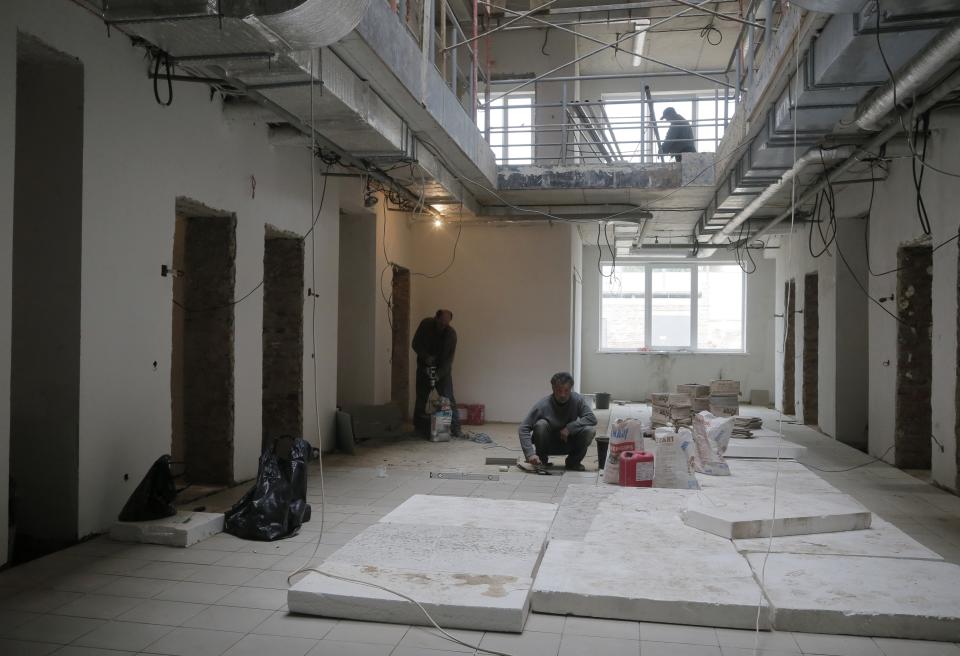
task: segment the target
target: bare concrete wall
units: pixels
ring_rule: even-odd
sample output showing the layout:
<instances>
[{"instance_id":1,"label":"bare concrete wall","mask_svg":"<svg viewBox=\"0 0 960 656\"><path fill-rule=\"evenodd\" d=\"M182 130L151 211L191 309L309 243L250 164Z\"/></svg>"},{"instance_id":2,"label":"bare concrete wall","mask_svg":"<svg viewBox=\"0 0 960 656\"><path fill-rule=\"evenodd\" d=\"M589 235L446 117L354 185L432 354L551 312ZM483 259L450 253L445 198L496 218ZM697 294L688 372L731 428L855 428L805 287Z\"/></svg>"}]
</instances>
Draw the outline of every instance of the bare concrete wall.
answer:
<instances>
[{"instance_id":1,"label":"bare concrete wall","mask_svg":"<svg viewBox=\"0 0 960 656\"><path fill-rule=\"evenodd\" d=\"M3 20L0 24L0 202L0 565L8 560L9 489L10 421L10 392L12 291L14 172L15 164L15 131L16 95L16 26L13 21Z\"/></svg>"},{"instance_id":2,"label":"bare concrete wall","mask_svg":"<svg viewBox=\"0 0 960 656\"><path fill-rule=\"evenodd\" d=\"M375 358L376 306L379 300L377 291L378 271L376 266L377 222L373 215L343 214L340 219L340 272L338 310L338 356L337 401L339 405L370 404L375 403Z\"/></svg>"}]
</instances>

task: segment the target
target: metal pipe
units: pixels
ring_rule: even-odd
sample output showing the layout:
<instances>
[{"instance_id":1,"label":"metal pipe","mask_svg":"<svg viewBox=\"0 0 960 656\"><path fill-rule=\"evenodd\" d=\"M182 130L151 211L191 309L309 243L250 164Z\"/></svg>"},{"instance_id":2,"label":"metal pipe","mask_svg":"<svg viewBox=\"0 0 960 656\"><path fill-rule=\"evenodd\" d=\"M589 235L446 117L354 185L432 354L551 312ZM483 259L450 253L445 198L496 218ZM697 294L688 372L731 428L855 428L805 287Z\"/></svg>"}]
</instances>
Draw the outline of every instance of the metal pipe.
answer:
<instances>
[{"instance_id":1,"label":"metal pipe","mask_svg":"<svg viewBox=\"0 0 960 656\"><path fill-rule=\"evenodd\" d=\"M859 128L869 131L881 130L883 118L895 109L894 98L901 102L912 97L924 83L928 81L934 74L960 53L960 19L948 25L933 39L921 53L914 57L896 77L887 83L858 117L856 123Z\"/></svg>"},{"instance_id":2,"label":"metal pipe","mask_svg":"<svg viewBox=\"0 0 960 656\"><path fill-rule=\"evenodd\" d=\"M716 79L680 66L674 65L647 55L634 52L633 54L637 57L680 72L702 78L719 85L730 86L725 80ZM548 26L601 45L606 48L618 49L616 44L610 43L584 33L558 25L553 25L547 22L534 17L530 16L531 20ZM503 11L513 14L520 13L503 6ZM482 0L473 0L488 6L493 6L492 3Z\"/></svg>"},{"instance_id":3,"label":"metal pipe","mask_svg":"<svg viewBox=\"0 0 960 656\"><path fill-rule=\"evenodd\" d=\"M662 72L642 73L627 73L593 74L551 77L545 80L538 80L542 83L559 82L569 82L599 80L636 79L667 77L682 77L688 74L674 71L666 71ZM514 84L523 82L527 80L533 81L532 78L514 78L510 79L491 79L494 84ZM708 70L706 71L696 71L695 74L708 75L725 75L729 71L719 70ZM723 86L733 87L733 85L726 84Z\"/></svg>"},{"instance_id":4,"label":"metal pipe","mask_svg":"<svg viewBox=\"0 0 960 656\"><path fill-rule=\"evenodd\" d=\"M815 199L817 195L829 184L834 184L838 182L841 176L855 164L860 162L859 153L874 154L884 144L903 130L899 122L895 121L865 144L857 148L857 152L842 162L829 173L824 180L807 191L795 202L793 206L801 206ZM912 114L916 115L923 114L960 87L960 70L953 73L933 90L918 100L911 110ZM776 217L753 238L757 238L767 233L772 227L790 216L792 208L785 211Z\"/></svg>"},{"instance_id":5,"label":"metal pipe","mask_svg":"<svg viewBox=\"0 0 960 656\"><path fill-rule=\"evenodd\" d=\"M694 8L696 8L725 20L739 23L750 26L763 28L767 27L765 25L757 22L747 20L737 17L731 17L699 5L688 0L673 0L673 2Z\"/></svg>"},{"instance_id":6,"label":"metal pipe","mask_svg":"<svg viewBox=\"0 0 960 656\"><path fill-rule=\"evenodd\" d=\"M556 3L559 0L548 0L545 3L535 8L523 13L519 16L505 23L482 34L476 34L470 39L443 49L443 53L447 50L456 48L473 42L503 29L509 25L529 16L531 14L541 12L544 8Z\"/></svg>"}]
</instances>

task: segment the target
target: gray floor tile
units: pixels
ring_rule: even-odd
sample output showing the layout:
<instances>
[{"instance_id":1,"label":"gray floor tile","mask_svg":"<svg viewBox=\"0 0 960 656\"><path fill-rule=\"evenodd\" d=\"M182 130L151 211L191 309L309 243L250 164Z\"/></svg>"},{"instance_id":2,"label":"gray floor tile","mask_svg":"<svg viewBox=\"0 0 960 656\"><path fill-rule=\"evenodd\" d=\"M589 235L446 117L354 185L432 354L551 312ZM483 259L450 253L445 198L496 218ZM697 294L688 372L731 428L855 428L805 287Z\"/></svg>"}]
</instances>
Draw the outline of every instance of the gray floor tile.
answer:
<instances>
[{"instance_id":1,"label":"gray floor tile","mask_svg":"<svg viewBox=\"0 0 960 656\"><path fill-rule=\"evenodd\" d=\"M52 614L101 619L112 619L144 602L144 600L139 598L94 594L87 594L76 600L58 608Z\"/></svg>"},{"instance_id":2,"label":"gray floor tile","mask_svg":"<svg viewBox=\"0 0 960 656\"><path fill-rule=\"evenodd\" d=\"M640 652L642 656L723 656L719 646L702 645L671 642L653 642L641 641Z\"/></svg>"},{"instance_id":3,"label":"gray floor tile","mask_svg":"<svg viewBox=\"0 0 960 656\"><path fill-rule=\"evenodd\" d=\"M267 610L219 606L211 606L184 622L182 626L228 631L248 632L271 616L271 612Z\"/></svg>"},{"instance_id":4,"label":"gray floor tile","mask_svg":"<svg viewBox=\"0 0 960 656\"><path fill-rule=\"evenodd\" d=\"M222 584L223 585L242 585L262 572L258 569L210 565L201 567L185 579L194 582Z\"/></svg>"},{"instance_id":5,"label":"gray floor tile","mask_svg":"<svg viewBox=\"0 0 960 656\"><path fill-rule=\"evenodd\" d=\"M208 583L200 583L184 581L172 585L158 594L153 598L161 600L189 602L193 603L212 604L221 599L234 590L237 586L223 585Z\"/></svg>"},{"instance_id":6,"label":"gray floor tile","mask_svg":"<svg viewBox=\"0 0 960 656\"><path fill-rule=\"evenodd\" d=\"M39 613L34 613L14 610L0 609L0 635L4 635L7 632L33 619L39 617Z\"/></svg>"},{"instance_id":7,"label":"gray floor tile","mask_svg":"<svg viewBox=\"0 0 960 656\"><path fill-rule=\"evenodd\" d=\"M802 656L801 652L797 650L790 650L768 649L757 648L756 650L749 648L725 646L721 646L721 651L724 656Z\"/></svg>"},{"instance_id":8,"label":"gray floor tile","mask_svg":"<svg viewBox=\"0 0 960 656\"><path fill-rule=\"evenodd\" d=\"M80 637L99 628L104 624L103 620L52 615L42 615L7 632L4 637L16 640L68 644Z\"/></svg>"},{"instance_id":9,"label":"gray floor tile","mask_svg":"<svg viewBox=\"0 0 960 656\"><path fill-rule=\"evenodd\" d=\"M640 656L640 641L636 640L593 636L563 634L560 645L559 656Z\"/></svg>"},{"instance_id":10,"label":"gray floor tile","mask_svg":"<svg viewBox=\"0 0 960 656\"><path fill-rule=\"evenodd\" d=\"M640 640L639 623L631 621L613 620L570 616L566 618L563 630L563 634L616 638L631 640Z\"/></svg>"},{"instance_id":11,"label":"gray floor tile","mask_svg":"<svg viewBox=\"0 0 960 656\"><path fill-rule=\"evenodd\" d=\"M111 650L89 647L83 647L75 645L67 645L53 653L57 656L134 656L135 652Z\"/></svg>"},{"instance_id":12,"label":"gray floor tile","mask_svg":"<svg viewBox=\"0 0 960 656\"><path fill-rule=\"evenodd\" d=\"M563 633L566 617L561 615L554 615L530 612L523 630L527 631L557 633Z\"/></svg>"},{"instance_id":13,"label":"gray floor tile","mask_svg":"<svg viewBox=\"0 0 960 656\"><path fill-rule=\"evenodd\" d=\"M52 653L59 648L59 645L48 643L42 643L3 639L0 639L0 652L5 656L40 656Z\"/></svg>"},{"instance_id":14,"label":"gray floor tile","mask_svg":"<svg viewBox=\"0 0 960 656\"><path fill-rule=\"evenodd\" d=\"M318 639L324 638L337 624L338 620L310 616L289 614L285 611L277 611L267 619L252 629L251 633L263 635L289 636Z\"/></svg>"},{"instance_id":15,"label":"gray floor tile","mask_svg":"<svg viewBox=\"0 0 960 656\"><path fill-rule=\"evenodd\" d=\"M195 564L164 562L154 562L135 571L134 576L142 578L160 579L174 581L182 581L195 572L199 566Z\"/></svg>"},{"instance_id":16,"label":"gray floor tile","mask_svg":"<svg viewBox=\"0 0 960 656\"><path fill-rule=\"evenodd\" d=\"M304 656L317 644L316 640L300 638L257 635L250 634L246 636L224 653L230 656Z\"/></svg>"},{"instance_id":17,"label":"gray floor tile","mask_svg":"<svg viewBox=\"0 0 960 656\"><path fill-rule=\"evenodd\" d=\"M186 602L170 601L153 599L145 601L116 618L121 621L176 626L180 625L206 608L204 604L195 604Z\"/></svg>"},{"instance_id":18,"label":"gray floor tile","mask_svg":"<svg viewBox=\"0 0 960 656\"><path fill-rule=\"evenodd\" d=\"M213 630L181 627L166 634L143 650L147 653L165 654L175 656L219 656L243 638L245 634L237 632L226 632Z\"/></svg>"},{"instance_id":19,"label":"gray floor tile","mask_svg":"<svg viewBox=\"0 0 960 656\"><path fill-rule=\"evenodd\" d=\"M41 613L48 612L81 598L83 594L75 592L40 589L26 591L0 600L0 609L15 610L23 612L32 612Z\"/></svg>"},{"instance_id":20,"label":"gray floor tile","mask_svg":"<svg viewBox=\"0 0 960 656\"><path fill-rule=\"evenodd\" d=\"M385 624L372 622L364 622L341 620L327 635L325 639L349 642L365 642L397 646L409 627L405 625Z\"/></svg>"},{"instance_id":21,"label":"gray floor tile","mask_svg":"<svg viewBox=\"0 0 960 656\"><path fill-rule=\"evenodd\" d=\"M960 646L952 643L934 642L911 640L902 640L882 638L874 638L874 642L886 656L960 656Z\"/></svg>"},{"instance_id":22,"label":"gray floor tile","mask_svg":"<svg viewBox=\"0 0 960 656\"><path fill-rule=\"evenodd\" d=\"M132 597L147 599L155 596L174 585L175 582L162 580L133 578L123 578L98 590L98 594Z\"/></svg>"},{"instance_id":23,"label":"gray floor tile","mask_svg":"<svg viewBox=\"0 0 960 656\"><path fill-rule=\"evenodd\" d=\"M802 652L806 654L814 654L826 656L885 656L875 642L870 638L866 637L793 633L795 638Z\"/></svg>"},{"instance_id":24,"label":"gray floor tile","mask_svg":"<svg viewBox=\"0 0 960 656\"><path fill-rule=\"evenodd\" d=\"M227 606L236 606L250 608L258 608L268 610L277 610L286 605L287 591L267 588L245 587L238 587L218 601L216 605Z\"/></svg>"},{"instance_id":25,"label":"gray floor tile","mask_svg":"<svg viewBox=\"0 0 960 656\"><path fill-rule=\"evenodd\" d=\"M723 646L746 648L751 649L755 646L760 649L769 649L791 651L799 651L800 649L792 634L788 632L780 632L762 631L758 633L753 631L717 628L715 629L719 644Z\"/></svg>"},{"instance_id":26,"label":"gray floor tile","mask_svg":"<svg viewBox=\"0 0 960 656\"><path fill-rule=\"evenodd\" d=\"M485 634L479 645L483 648L506 652L516 656L556 656L559 651L561 635L553 633L543 633L527 631L522 634L512 634L489 632Z\"/></svg>"},{"instance_id":27,"label":"gray floor tile","mask_svg":"<svg viewBox=\"0 0 960 656\"><path fill-rule=\"evenodd\" d=\"M399 642L398 649L402 648L408 650L436 650L460 653L474 653L475 649L451 641L434 628L430 627L411 627ZM480 631L448 630L447 632L462 641L475 646L479 645L484 633Z\"/></svg>"},{"instance_id":28,"label":"gray floor tile","mask_svg":"<svg viewBox=\"0 0 960 656\"><path fill-rule=\"evenodd\" d=\"M81 646L130 651L140 651L171 631L172 627L167 626L117 621L112 621L103 624L98 628L76 640L72 643Z\"/></svg>"},{"instance_id":29,"label":"gray floor tile","mask_svg":"<svg viewBox=\"0 0 960 656\"><path fill-rule=\"evenodd\" d=\"M647 642L694 644L712 646L719 646L716 631L710 627L705 627L639 622L640 640Z\"/></svg>"},{"instance_id":30,"label":"gray floor tile","mask_svg":"<svg viewBox=\"0 0 960 656\"><path fill-rule=\"evenodd\" d=\"M47 585L55 590L69 591L83 593L94 592L120 579L114 575L95 573L85 573L81 572L64 576L57 576L47 582Z\"/></svg>"}]
</instances>

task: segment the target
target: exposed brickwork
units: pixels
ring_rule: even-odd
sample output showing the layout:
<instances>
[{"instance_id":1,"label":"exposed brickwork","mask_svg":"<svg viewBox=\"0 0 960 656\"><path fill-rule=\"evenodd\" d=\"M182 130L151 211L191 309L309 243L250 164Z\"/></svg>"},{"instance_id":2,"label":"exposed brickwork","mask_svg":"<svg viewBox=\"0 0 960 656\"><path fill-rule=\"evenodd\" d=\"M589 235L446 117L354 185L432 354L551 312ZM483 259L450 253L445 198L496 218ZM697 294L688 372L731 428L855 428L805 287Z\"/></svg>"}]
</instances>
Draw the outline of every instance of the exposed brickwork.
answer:
<instances>
[{"instance_id":1,"label":"exposed brickwork","mask_svg":"<svg viewBox=\"0 0 960 656\"><path fill-rule=\"evenodd\" d=\"M402 409L405 420L409 418L409 358L411 338L410 333L410 270L395 266L393 270L391 317L392 330L391 389L391 401Z\"/></svg>"},{"instance_id":2,"label":"exposed brickwork","mask_svg":"<svg viewBox=\"0 0 960 656\"><path fill-rule=\"evenodd\" d=\"M228 484L233 482L234 390L234 308L236 237L236 217L187 217L184 239L185 274L183 280L183 304L187 309L184 320L183 363L183 384L184 450L187 478L191 483Z\"/></svg>"},{"instance_id":3,"label":"exposed brickwork","mask_svg":"<svg viewBox=\"0 0 960 656\"><path fill-rule=\"evenodd\" d=\"M795 280L785 283L785 331L783 355L783 394L782 405L784 414L792 415L796 413L795 394L795 356L796 347L795 324L796 287Z\"/></svg>"},{"instance_id":4,"label":"exposed brickwork","mask_svg":"<svg viewBox=\"0 0 960 656\"><path fill-rule=\"evenodd\" d=\"M818 425L818 355L819 341L818 337L819 323L818 300L818 273L812 273L805 276L804 283L803 337L804 341L803 360L802 364L803 386L802 392L803 400L803 422L808 425Z\"/></svg>"},{"instance_id":5,"label":"exposed brickwork","mask_svg":"<svg viewBox=\"0 0 960 656\"><path fill-rule=\"evenodd\" d=\"M283 435L301 436L303 431L304 269L304 243L300 238L272 233L268 230L264 254L263 344L262 435L264 442Z\"/></svg>"},{"instance_id":6,"label":"exposed brickwork","mask_svg":"<svg viewBox=\"0 0 960 656\"><path fill-rule=\"evenodd\" d=\"M927 469L931 467L931 445L932 419L931 396L932 360L932 254L930 246L912 246L899 248L897 299L899 318L897 340L897 375L895 441L895 464L902 468Z\"/></svg>"}]
</instances>

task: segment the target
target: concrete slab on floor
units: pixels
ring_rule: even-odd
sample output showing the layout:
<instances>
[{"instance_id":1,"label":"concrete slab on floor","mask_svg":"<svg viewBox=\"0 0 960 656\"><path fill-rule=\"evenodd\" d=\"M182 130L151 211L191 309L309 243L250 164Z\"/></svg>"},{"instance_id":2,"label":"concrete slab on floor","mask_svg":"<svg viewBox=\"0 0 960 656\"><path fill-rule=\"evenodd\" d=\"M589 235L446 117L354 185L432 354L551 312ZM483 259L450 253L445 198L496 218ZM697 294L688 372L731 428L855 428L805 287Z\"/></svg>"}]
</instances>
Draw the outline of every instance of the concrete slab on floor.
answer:
<instances>
[{"instance_id":1,"label":"concrete slab on floor","mask_svg":"<svg viewBox=\"0 0 960 656\"><path fill-rule=\"evenodd\" d=\"M688 501L682 515L684 524L729 539L744 539L769 537L772 529L773 536L807 535L859 530L869 528L873 514L850 496L837 492L798 492L778 489L775 498L771 488L763 486L746 486L722 491L715 490L705 491Z\"/></svg>"},{"instance_id":2,"label":"concrete slab on floor","mask_svg":"<svg viewBox=\"0 0 960 656\"><path fill-rule=\"evenodd\" d=\"M923 560L942 560L941 556L932 550L924 546L893 525L874 514L870 528L864 530L813 535L805 535L778 537L773 538L771 551L775 553L783 553L848 556L866 556L888 558L903 558ZM735 546L741 552L766 553L770 541L766 538L735 540Z\"/></svg>"},{"instance_id":3,"label":"concrete slab on floor","mask_svg":"<svg viewBox=\"0 0 960 656\"><path fill-rule=\"evenodd\" d=\"M940 561L850 556L835 556L773 553L767 559L764 577L764 587L774 609L774 626L779 630L935 640L956 641L960 632L960 566ZM755 553L747 556L758 578L763 567L764 555Z\"/></svg>"},{"instance_id":4,"label":"concrete slab on floor","mask_svg":"<svg viewBox=\"0 0 960 656\"><path fill-rule=\"evenodd\" d=\"M287 592L290 612L348 619L422 625L430 623L416 605L381 588L397 591L419 602L443 627L506 632L522 632L528 612L533 575L542 554L548 530L557 508L554 504L506 500L416 495L335 551L318 569L346 580L311 572Z\"/></svg>"},{"instance_id":5,"label":"concrete slab on floor","mask_svg":"<svg viewBox=\"0 0 960 656\"><path fill-rule=\"evenodd\" d=\"M796 459L802 457L806 452L806 447L786 440L772 431L758 431L762 434L749 439L743 438L731 438L724 458L751 458L774 459L778 458L785 459Z\"/></svg>"},{"instance_id":6,"label":"concrete slab on floor","mask_svg":"<svg viewBox=\"0 0 960 656\"><path fill-rule=\"evenodd\" d=\"M813 491L838 492L837 488L800 463L790 460L775 461L759 459L732 459L728 461L731 472L731 476L711 476L698 474L697 477L702 489L706 491L719 488L739 488L745 486L764 486L772 491L775 480L778 490L805 492Z\"/></svg>"},{"instance_id":7,"label":"concrete slab on floor","mask_svg":"<svg viewBox=\"0 0 960 656\"><path fill-rule=\"evenodd\" d=\"M176 515L167 518L137 522L116 522L110 530L110 537L117 541L153 544L181 547L187 547L223 531L224 515L220 513L213 513L178 511Z\"/></svg>"}]
</instances>

